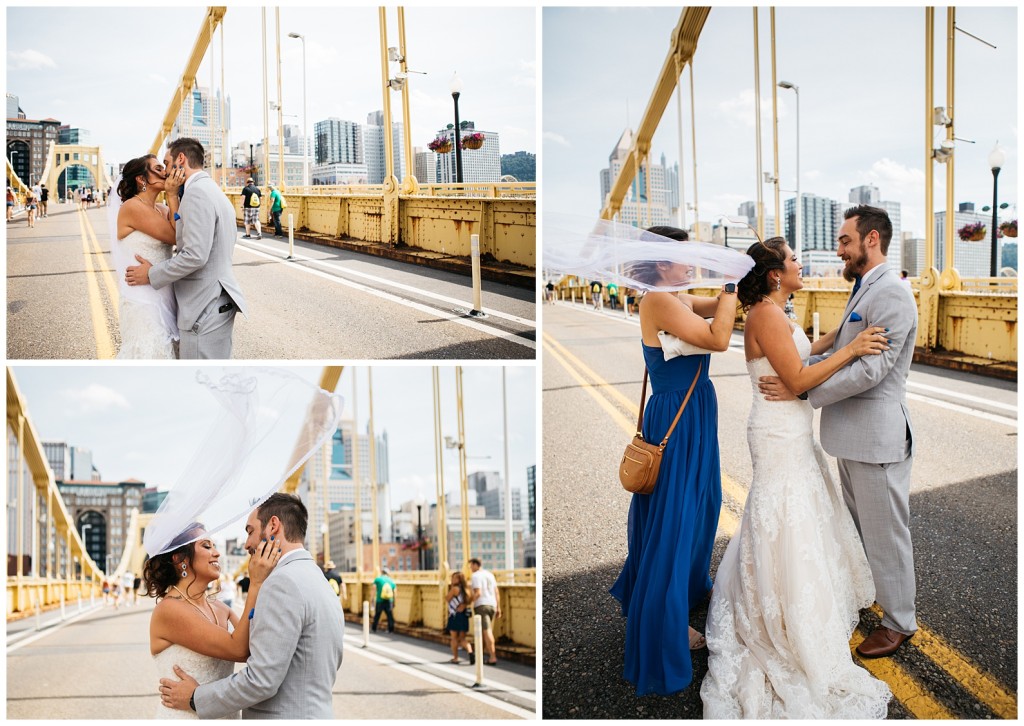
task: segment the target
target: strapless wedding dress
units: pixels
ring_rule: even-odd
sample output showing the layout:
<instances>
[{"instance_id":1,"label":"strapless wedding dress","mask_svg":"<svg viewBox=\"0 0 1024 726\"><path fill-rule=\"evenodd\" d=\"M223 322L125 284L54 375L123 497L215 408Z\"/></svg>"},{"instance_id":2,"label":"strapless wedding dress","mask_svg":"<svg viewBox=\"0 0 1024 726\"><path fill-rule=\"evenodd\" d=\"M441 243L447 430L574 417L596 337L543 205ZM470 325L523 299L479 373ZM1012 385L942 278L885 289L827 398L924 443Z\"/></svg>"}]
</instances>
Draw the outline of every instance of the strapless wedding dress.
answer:
<instances>
[{"instance_id":1,"label":"strapless wedding dress","mask_svg":"<svg viewBox=\"0 0 1024 726\"><path fill-rule=\"evenodd\" d=\"M179 679L172 668L177 665L201 684L205 684L228 677L234 672L234 662L199 654L178 644L173 644L154 656L159 678ZM198 719L197 714L191 710L185 711L166 708L160 703L155 714L156 719ZM236 713L226 718L240 718L240 713Z\"/></svg>"},{"instance_id":2,"label":"strapless wedding dress","mask_svg":"<svg viewBox=\"0 0 1024 726\"><path fill-rule=\"evenodd\" d=\"M701 686L705 718L750 719L849 719L886 718L891 693L887 685L853 662L848 640L859 620L859 609L871 606L876 594L863 546L824 453L813 434L813 410L807 401L767 402L757 388L760 376L777 375L765 357L746 363L754 395L747 430L754 475L740 525L730 542L717 573L707 623L709 670ZM792 334L801 358L807 360L811 345L798 327Z\"/></svg>"},{"instance_id":3,"label":"strapless wedding dress","mask_svg":"<svg viewBox=\"0 0 1024 726\"><path fill-rule=\"evenodd\" d=\"M176 359L175 343L177 339L176 306L171 285L157 291L149 286L126 289L126 284L122 278L119 309L121 344L117 359ZM133 265L137 263L133 256L137 254L155 265L170 258L172 253L172 246L161 242L141 231L135 230L120 240L121 248Z\"/></svg>"}]
</instances>

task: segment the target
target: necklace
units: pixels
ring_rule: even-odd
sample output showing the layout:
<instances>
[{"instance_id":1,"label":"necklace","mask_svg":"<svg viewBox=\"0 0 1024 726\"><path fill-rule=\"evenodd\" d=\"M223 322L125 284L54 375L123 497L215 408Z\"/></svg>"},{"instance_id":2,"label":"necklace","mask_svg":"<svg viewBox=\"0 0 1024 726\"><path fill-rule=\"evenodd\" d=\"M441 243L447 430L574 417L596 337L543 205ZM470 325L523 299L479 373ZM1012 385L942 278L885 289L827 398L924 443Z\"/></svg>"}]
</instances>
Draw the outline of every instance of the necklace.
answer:
<instances>
[{"instance_id":1,"label":"necklace","mask_svg":"<svg viewBox=\"0 0 1024 726\"><path fill-rule=\"evenodd\" d=\"M779 307L778 303L773 299L766 295L762 295L760 300L764 301L769 302Z\"/></svg>"},{"instance_id":2,"label":"necklace","mask_svg":"<svg viewBox=\"0 0 1024 726\"><path fill-rule=\"evenodd\" d=\"M141 196L137 195L135 198L137 199L146 206L156 211L156 205L155 201L151 204L143 200Z\"/></svg>"},{"instance_id":3,"label":"necklace","mask_svg":"<svg viewBox=\"0 0 1024 726\"><path fill-rule=\"evenodd\" d=\"M200 612L208 621L218 624L216 614L211 605L210 609L214 616L212 619L194 602L183 593L177 587L172 585L172 588L180 595L183 600L187 602Z\"/></svg>"}]
</instances>

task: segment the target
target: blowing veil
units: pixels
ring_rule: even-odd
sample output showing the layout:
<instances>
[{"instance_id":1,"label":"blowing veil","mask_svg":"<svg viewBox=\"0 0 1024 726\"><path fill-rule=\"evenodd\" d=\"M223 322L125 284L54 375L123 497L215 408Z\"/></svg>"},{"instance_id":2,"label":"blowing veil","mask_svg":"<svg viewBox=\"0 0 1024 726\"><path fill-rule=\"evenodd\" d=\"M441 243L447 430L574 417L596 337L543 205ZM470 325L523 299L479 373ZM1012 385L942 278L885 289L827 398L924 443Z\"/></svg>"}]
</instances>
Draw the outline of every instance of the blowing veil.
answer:
<instances>
[{"instance_id":1,"label":"blowing veil","mask_svg":"<svg viewBox=\"0 0 1024 726\"><path fill-rule=\"evenodd\" d=\"M179 341L179 333L177 323L177 304L170 284L158 290L149 285L129 286L125 280L126 267L138 264L129 248L117 235L117 220L122 201L117 191L122 178L119 173L113 183L107 202L107 217L110 243L111 257L118 281L118 291L122 300L129 303L153 306L157 310L161 328L166 334L168 340Z\"/></svg>"},{"instance_id":2,"label":"blowing veil","mask_svg":"<svg viewBox=\"0 0 1024 726\"><path fill-rule=\"evenodd\" d=\"M196 382L216 399L219 410L197 450L145 530L143 545L149 557L161 554L220 531L240 520L272 494L333 436L342 415L343 401L341 396L324 390L288 371L276 369L232 368L215 378L202 371L197 372Z\"/></svg>"},{"instance_id":3,"label":"blowing veil","mask_svg":"<svg viewBox=\"0 0 1024 726\"><path fill-rule=\"evenodd\" d=\"M740 280L754 265L753 259L744 253L712 243L674 240L628 224L602 219L596 220L555 213L545 213L543 223L543 266L545 276L572 275L592 281L610 282L640 291L675 291L698 287L713 287ZM674 280L660 280L658 284L651 283L650 268L660 262L680 263L690 268Z\"/></svg>"}]
</instances>

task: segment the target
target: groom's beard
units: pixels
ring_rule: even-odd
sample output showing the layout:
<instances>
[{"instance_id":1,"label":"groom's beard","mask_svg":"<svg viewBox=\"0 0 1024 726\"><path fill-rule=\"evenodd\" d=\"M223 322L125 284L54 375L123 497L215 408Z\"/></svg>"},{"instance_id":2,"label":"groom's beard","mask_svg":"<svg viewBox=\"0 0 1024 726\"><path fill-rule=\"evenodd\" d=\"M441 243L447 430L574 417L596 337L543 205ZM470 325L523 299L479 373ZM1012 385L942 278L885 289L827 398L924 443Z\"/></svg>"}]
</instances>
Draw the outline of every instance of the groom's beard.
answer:
<instances>
[{"instance_id":1,"label":"groom's beard","mask_svg":"<svg viewBox=\"0 0 1024 726\"><path fill-rule=\"evenodd\" d=\"M868 262L866 250L862 249L857 256L851 255L845 266L842 274L846 281L853 282L858 275L863 275Z\"/></svg>"}]
</instances>

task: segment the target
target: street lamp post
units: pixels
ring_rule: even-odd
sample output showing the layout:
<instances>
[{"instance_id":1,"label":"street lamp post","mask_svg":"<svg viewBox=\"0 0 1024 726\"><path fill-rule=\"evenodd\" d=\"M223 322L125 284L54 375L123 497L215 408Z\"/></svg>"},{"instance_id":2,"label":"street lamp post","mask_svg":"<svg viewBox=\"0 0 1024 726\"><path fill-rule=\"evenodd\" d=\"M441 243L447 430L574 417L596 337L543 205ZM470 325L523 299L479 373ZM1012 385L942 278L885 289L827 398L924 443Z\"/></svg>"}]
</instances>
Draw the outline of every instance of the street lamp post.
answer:
<instances>
[{"instance_id":1,"label":"street lamp post","mask_svg":"<svg viewBox=\"0 0 1024 726\"><path fill-rule=\"evenodd\" d=\"M423 504L421 501L417 501L416 505L417 511L417 548L418 554L419 570L424 570L423 536L422 519L422 510Z\"/></svg>"},{"instance_id":2,"label":"street lamp post","mask_svg":"<svg viewBox=\"0 0 1024 726\"><path fill-rule=\"evenodd\" d=\"M256 176L255 172L254 159L253 153L254 145L250 142L250 176L253 176L258 184L260 180Z\"/></svg>"},{"instance_id":3,"label":"street lamp post","mask_svg":"<svg viewBox=\"0 0 1024 726\"><path fill-rule=\"evenodd\" d=\"M303 136L304 175L303 180L304 187L309 185L309 138L307 125L308 119L307 114L306 51L304 35L292 32L287 35L291 38L300 39L302 43L303 55Z\"/></svg>"},{"instance_id":4,"label":"street lamp post","mask_svg":"<svg viewBox=\"0 0 1024 726\"><path fill-rule=\"evenodd\" d=\"M461 149L461 132L459 114L459 99L463 85L461 79L454 73L450 85L450 89L454 102L455 126L454 133L455 137L456 173L456 184L463 184L463 173Z\"/></svg>"},{"instance_id":5,"label":"street lamp post","mask_svg":"<svg viewBox=\"0 0 1024 726\"><path fill-rule=\"evenodd\" d=\"M998 229L998 175L1005 161L1005 153L997 142L988 157L993 176L993 195L992 216L990 277L996 277L998 273L999 262L998 257L998 241L997 237Z\"/></svg>"},{"instance_id":6,"label":"street lamp post","mask_svg":"<svg viewBox=\"0 0 1024 726\"><path fill-rule=\"evenodd\" d=\"M785 89L792 89L796 95L796 198L795 229L793 250L798 259L800 259L802 242L802 201L800 195L800 169L799 165L800 155L800 122L799 99L799 87L787 81L779 81L778 86ZM777 228L781 227L778 220L776 220Z\"/></svg>"}]
</instances>

